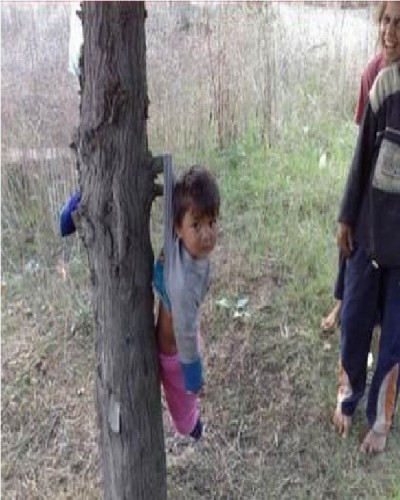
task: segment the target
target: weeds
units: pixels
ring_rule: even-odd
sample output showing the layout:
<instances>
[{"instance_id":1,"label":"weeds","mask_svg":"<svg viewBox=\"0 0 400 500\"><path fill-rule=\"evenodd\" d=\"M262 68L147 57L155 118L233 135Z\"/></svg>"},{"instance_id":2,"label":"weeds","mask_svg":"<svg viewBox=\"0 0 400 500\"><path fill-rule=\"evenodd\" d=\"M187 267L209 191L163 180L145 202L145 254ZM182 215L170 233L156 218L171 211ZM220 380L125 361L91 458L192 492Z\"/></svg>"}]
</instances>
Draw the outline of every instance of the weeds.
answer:
<instances>
[{"instance_id":1,"label":"weeds","mask_svg":"<svg viewBox=\"0 0 400 500\"><path fill-rule=\"evenodd\" d=\"M399 424L397 420L385 455L371 458L358 454L359 439L365 429L363 407L357 412L352 436L345 442L336 436L329 421L335 399L338 334L328 337L319 332L320 318L332 304L331 291L336 270L337 252L334 239L336 212L354 145L356 131L350 120L355 91L354 69L340 38L302 51L297 44L269 54L268 67L277 73L266 89L264 56L269 44L250 43L252 33L262 34L267 11L259 18L257 5L225 6L208 16L201 8L183 5L167 11L164 5L156 6L149 17L149 62L151 102L150 141L155 151L172 150L178 167L199 161L212 167L220 182L222 201L219 243L214 256L215 279L204 309L203 325L207 382L203 410L206 429L204 439L195 445L175 436L166 416L165 422L169 493L170 499L381 498L399 499ZM21 169L2 161L2 497L7 498L100 498L94 400L94 337L86 258L77 236L61 242L57 232L57 210L76 183L73 158L63 153L51 161L21 162ZM45 140L39 119L45 108L38 107L33 115L21 103L30 99L14 93L15 85L2 85L6 133L2 138L2 149L27 143L34 148ZM76 101L76 88L66 78L62 80L63 99L52 94L66 121L53 127L50 142L65 145L73 121L67 112ZM32 19L11 9L2 12L3 36L14 26L34 32ZM161 243L160 199L153 205L152 236L155 254ZM9 76L25 50L27 37L19 37L15 60L5 57L4 75ZM271 19L275 24L268 40L274 47L288 20L279 18L283 5ZM214 82L238 86L230 95L215 86L210 101L208 72L212 61ZM265 122L263 92L274 92L272 120ZM185 57L203 62L192 71L177 62ZM51 30L56 26L59 13L69 14L63 5L52 11ZM165 43L152 35L161 27L166 30ZM301 53L307 54L302 66L289 64ZM324 49L335 41L335 61ZM240 297L248 299L240 308L248 314L236 314ZM211 32L204 37L202 20L207 19ZM291 34L305 27L299 22L291 24ZM336 73L338 59L347 69ZM329 86L338 73L338 89ZM35 74L32 87L44 81ZM41 45L29 47L33 57ZM222 298L233 306L220 307ZM298 7L293 7L296 16L302 16ZM290 88L287 101L281 96Z\"/></svg>"},{"instance_id":2,"label":"weeds","mask_svg":"<svg viewBox=\"0 0 400 500\"><path fill-rule=\"evenodd\" d=\"M320 317L331 304L331 291L336 265L336 250L333 236L336 212L355 137L348 124L338 124L330 136L330 158L323 168L319 165L320 136L316 134L296 150L281 147L265 152L263 145L243 143L223 153L213 152L196 159L213 166L220 182L223 199L220 240L215 255L215 280L205 308L203 327L206 347L207 395L203 404L207 428L204 440L194 447L176 438L166 419L169 492L172 498L383 498L396 491L398 427L392 433L386 455L370 459L358 454L359 438L366 428L362 408L357 414L352 436L345 443L335 435L330 424L330 416L335 398L335 377L339 341L332 337L326 350L319 329ZM3 275L3 412L3 491L7 499L17 495L33 498L40 493L47 498L61 495L96 499L99 494L93 389L93 331L84 254L75 248L64 275L58 275L56 267ZM233 309L218 307L218 301L225 298L235 305L240 297L246 297L246 315L235 317ZM154 240L159 239L160 220L156 209L153 222ZM385 476L376 473L376 468L386 470Z\"/></svg>"}]
</instances>

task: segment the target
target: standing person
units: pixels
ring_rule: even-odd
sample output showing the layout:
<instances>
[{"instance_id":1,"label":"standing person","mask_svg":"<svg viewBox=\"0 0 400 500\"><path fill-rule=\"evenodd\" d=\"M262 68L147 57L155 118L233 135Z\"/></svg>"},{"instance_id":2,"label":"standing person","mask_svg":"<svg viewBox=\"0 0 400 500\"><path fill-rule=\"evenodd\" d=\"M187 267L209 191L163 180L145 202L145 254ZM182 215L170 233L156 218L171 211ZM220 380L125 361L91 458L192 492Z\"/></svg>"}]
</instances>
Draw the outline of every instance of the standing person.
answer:
<instances>
[{"instance_id":1,"label":"standing person","mask_svg":"<svg viewBox=\"0 0 400 500\"><path fill-rule=\"evenodd\" d=\"M396 10L396 2L380 2L377 13L378 31L378 43L380 50L370 61L362 72L357 105L354 118L355 124L360 125L364 112L369 92L373 84L376 77L381 69L394 62L400 60L400 45L395 43L390 42L387 32L388 23L384 19L387 14L390 17L392 9ZM339 323L344 287L345 261L342 255L339 255L339 262L337 275L334 290L334 297L336 300L334 306L327 316L321 320L321 328L325 331L329 331L335 328Z\"/></svg>"},{"instance_id":2,"label":"standing person","mask_svg":"<svg viewBox=\"0 0 400 500\"><path fill-rule=\"evenodd\" d=\"M381 318L381 336L377 362L368 397L367 412L369 430L361 446L361 451L368 453L382 452L386 446L387 436L393 421L399 388L400 374L400 165L400 62L396 62L381 71L373 84L360 128L358 139L339 214L338 244L346 260L345 284L342 307L341 330L341 371L337 404L334 414L334 424L343 436L347 436L350 429L352 416L366 386L367 360L377 309ZM383 21L386 26L385 44L393 55L398 48L400 39L400 3L392 2L387 5Z\"/></svg>"},{"instance_id":3,"label":"standing person","mask_svg":"<svg viewBox=\"0 0 400 500\"><path fill-rule=\"evenodd\" d=\"M160 376L170 414L178 432L199 439L203 433L198 402L198 397L202 392L204 382L201 358L199 347L200 306L204 299L209 285L210 273L210 263L209 256L216 244L217 232L217 218L219 214L220 198L218 187L214 177L208 170L200 166L193 166L188 170L174 183L171 158L169 156L164 169L164 244L162 252L155 264L153 283L160 300L156 329L156 333L160 365Z\"/></svg>"}]
</instances>

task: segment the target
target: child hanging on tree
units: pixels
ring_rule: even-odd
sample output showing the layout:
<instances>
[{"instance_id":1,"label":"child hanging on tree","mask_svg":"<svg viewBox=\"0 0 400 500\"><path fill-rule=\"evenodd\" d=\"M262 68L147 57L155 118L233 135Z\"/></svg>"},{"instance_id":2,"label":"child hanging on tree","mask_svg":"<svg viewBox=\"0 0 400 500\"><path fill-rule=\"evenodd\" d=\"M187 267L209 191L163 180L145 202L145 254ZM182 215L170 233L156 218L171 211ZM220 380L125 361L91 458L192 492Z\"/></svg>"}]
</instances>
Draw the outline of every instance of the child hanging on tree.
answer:
<instances>
[{"instance_id":1,"label":"child hanging on tree","mask_svg":"<svg viewBox=\"0 0 400 500\"><path fill-rule=\"evenodd\" d=\"M202 425L198 402L204 383L201 356L199 350L199 310L209 286L210 272L209 256L216 244L217 232L217 218L219 214L220 198L218 187L214 177L207 169L196 165L185 171L175 184L171 157L167 157L164 168L164 246L160 256L155 263L154 274L154 287L160 300L156 329L160 366L160 376L170 414L178 432L199 439L202 433Z\"/></svg>"},{"instance_id":2,"label":"child hanging on tree","mask_svg":"<svg viewBox=\"0 0 400 500\"><path fill-rule=\"evenodd\" d=\"M209 256L216 244L217 232L217 218L219 214L220 198L218 187L214 176L206 169L197 165L190 168L175 183L171 156L166 156L164 168L164 247L155 264L153 282L155 290L160 300L156 328L156 334L160 368L160 377L169 410L176 429L179 433L190 436L197 440L201 437L203 427L199 412L198 398L201 394L204 382L201 358L199 350L199 310L209 286L210 274L210 265ZM62 236L66 236L76 231L72 213L79 207L80 193L76 191L66 202L60 211L60 231Z\"/></svg>"}]
</instances>

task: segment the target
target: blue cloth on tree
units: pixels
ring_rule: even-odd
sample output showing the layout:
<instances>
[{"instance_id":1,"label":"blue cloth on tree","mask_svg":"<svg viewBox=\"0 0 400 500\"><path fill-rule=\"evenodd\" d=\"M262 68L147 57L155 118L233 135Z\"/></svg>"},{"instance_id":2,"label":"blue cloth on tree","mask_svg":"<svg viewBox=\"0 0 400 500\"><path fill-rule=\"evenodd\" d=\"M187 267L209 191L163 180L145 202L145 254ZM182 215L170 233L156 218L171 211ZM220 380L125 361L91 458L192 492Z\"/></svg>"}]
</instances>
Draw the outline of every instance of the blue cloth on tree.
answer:
<instances>
[{"instance_id":1,"label":"blue cloth on tree","mask_svg":"<svg viewBox=\"0 0 400 500\"><path fill-rule=\"evenodd\" d=\"M77 209L79 204L81 200L81 195L79 191L72 193L67 200L61 208L59 220L60 220L60 232L62 237L68 236L76 231L76 228L72 217L72 213Z\"/></svg>"}]
</instances>

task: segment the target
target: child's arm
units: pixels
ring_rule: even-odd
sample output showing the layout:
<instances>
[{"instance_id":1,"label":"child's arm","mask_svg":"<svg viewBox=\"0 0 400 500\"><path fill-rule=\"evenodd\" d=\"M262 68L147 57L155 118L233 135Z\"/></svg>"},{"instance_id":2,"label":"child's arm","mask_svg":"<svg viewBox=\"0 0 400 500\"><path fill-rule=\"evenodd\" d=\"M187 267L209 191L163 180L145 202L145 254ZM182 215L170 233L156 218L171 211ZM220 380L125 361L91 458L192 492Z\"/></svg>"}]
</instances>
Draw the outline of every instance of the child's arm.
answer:
<instances>
[{"instance_id":1,"label":"child's arm","mask_svg":"<svg viewBox=\"0 0 400 500\"><path fill-rule=\"evenodd\" d=\"M369 178L372 163L376 132L375 128L371 126L373 111L369 103L359 131L356 147L347 181L343 198L341 204L338 221L353 229L356 225L363 198Z\"/></svg>"},{"instance_id":2,"label":"child's arm","mask_svg":"<svg viewBox=\"0 0 400 500\"><path fill-rule=\"evenodd\" d=\"M182 371L184 378L186 390L194 393L198 393L204 384L202 362L198 344L198 339L199 323L198 319L199 309L190 290L187 290L186 293L182 293L178 301L174 296L171 301L175 338L181 364Z\"/></svg>"}]
</instances>

